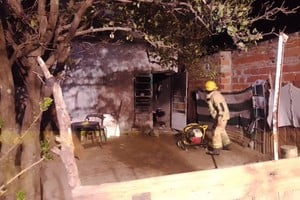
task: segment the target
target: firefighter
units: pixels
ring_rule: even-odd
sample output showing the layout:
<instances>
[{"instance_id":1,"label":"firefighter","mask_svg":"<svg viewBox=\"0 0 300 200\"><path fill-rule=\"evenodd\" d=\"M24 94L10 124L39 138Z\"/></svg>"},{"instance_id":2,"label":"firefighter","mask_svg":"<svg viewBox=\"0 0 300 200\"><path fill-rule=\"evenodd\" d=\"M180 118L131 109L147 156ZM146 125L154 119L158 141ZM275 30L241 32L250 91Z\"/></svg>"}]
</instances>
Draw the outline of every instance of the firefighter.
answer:
<instances>
[{"instance_id":1,"label":"firefighter","mask_svg":"<svg viewBox=\"0 0 300 200\"><path fill-rule=\"evenodd\" d=\"M211 141L209 144L208 152L207 153L211 155L219 155L221 149L228 150L229 150L230 140L225 129L228 121L230 117L229 109L224 97L217 89L218 89L217 84L213 81L210 80L205 83L205 89L207 93L207 101L209 110L211 115L214 120L213 131Z\"/></svg>"}]
</instances>

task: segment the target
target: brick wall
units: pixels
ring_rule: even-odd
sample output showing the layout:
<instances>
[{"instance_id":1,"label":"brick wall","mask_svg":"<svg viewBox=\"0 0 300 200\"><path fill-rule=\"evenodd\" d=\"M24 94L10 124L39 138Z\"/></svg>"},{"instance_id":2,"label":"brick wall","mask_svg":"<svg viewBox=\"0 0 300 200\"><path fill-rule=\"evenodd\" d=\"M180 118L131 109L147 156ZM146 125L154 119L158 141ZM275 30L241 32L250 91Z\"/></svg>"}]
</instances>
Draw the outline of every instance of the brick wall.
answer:
<instances>
[{"instance_id":1,"label":"brick wall","mask_svg":"<svg viewBox=\"0 0 300 200\"><path fill-rule=\"evenodd\" d=\"M276 69L276 62L278 42L278 38L274 38L274 39L262 42L255 46L249 48L248 51L222 51L212 56L215 57L219 60L220 66L220 75L217 81L220 89L225 92L240 91L252 85L256 80L261 79L265 80L269 79L274 82ZM300 87L300 32L288 35L290 36L285 46L283 64L282 79L283 83L290 82L299 87ZM190 89L203 88L203 84L206 80L191 80L189 83Z\"/></svg>"},{"instance_id":2,"label":"brick wall","mask_svg":"<svg viewBox=\"0 0 300 200\"><path fill-rule=\"evenodd\" d=\"M219 88L222 92L227 92L240 91L252 85L257 79L269 80L274 83L276 68L276 62L278 42L278 37L271 40L261 42L256 46L251 47L246 51L240 51L236 50L231 52L229 51L223 51L210 56L217 60L220 65L220 75L216 81L217 81ZM295 86L300 87L300 32L288 35L289 37L284 49L282 80L283 83L292 82ZM189 90L190 98L192 92L199 88L204 89L204 82L207 80L189 80ZM189 99L188 117L191 121L195 120L195 102Z\"/></svg>"},{"instance_id":3,"label":"brick wall","mask_svg":"<svg viewBox=\"0 0 300 200\"><path fill-rule=\"evenodd\" d=\"M259 46L252 47L246 52L236 51L232 52L232 69L231 83L232 91L241 90L249 86L258 79L270 80L273 83L275 79L276 65L278 42L278 38L276 38L271 40L262 42L257 45ZM296 86L300 86L300 33L295 33L290 35L284 49L283 67L282 76L282 83L291 82ZM221 82L223 88L227 88L229 85L225 82Z\"/></svg>"}]
</instances>

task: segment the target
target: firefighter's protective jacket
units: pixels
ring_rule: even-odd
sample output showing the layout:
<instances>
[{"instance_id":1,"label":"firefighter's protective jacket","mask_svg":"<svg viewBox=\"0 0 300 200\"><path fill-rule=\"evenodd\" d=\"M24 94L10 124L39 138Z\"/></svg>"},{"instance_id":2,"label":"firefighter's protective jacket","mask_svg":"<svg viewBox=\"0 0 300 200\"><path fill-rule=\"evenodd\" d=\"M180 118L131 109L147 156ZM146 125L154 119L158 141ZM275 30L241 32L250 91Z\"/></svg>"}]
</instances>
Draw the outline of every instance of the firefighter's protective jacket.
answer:
<instances>
[{"instance_id":1,"label":"firefighter's protective jacket","mask_svg":"<svg viewBox=\"0 0 300 200\"><path fill-rule=\"evenodd\" d=\"M207 95L207 101L210 113L213 118L216 119L220 116L222 120L228 120L230 119L230 115L229 111L228 106L224 97L219 91L216 90L211 92Z\"/></svg>"}]
</instances>

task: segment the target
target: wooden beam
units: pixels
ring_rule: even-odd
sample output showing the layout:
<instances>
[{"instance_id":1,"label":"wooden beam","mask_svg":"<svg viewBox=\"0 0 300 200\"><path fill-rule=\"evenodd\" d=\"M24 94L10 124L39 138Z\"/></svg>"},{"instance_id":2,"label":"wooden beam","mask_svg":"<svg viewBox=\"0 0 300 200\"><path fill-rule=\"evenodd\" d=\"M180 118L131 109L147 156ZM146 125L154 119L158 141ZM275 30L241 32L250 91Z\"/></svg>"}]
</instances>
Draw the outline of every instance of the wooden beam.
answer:
<instances>
[{"instance_id":1,"label":"wooden beam","mask_svg":"<svg viewBox=\"0 0 300 200\"><path fill-rule=\"evenodd\" d=\"M300 192L300 169L299 171L300 162L299 158L286 159L263 162L221 169L216 169L194 172L163 176L143 179L123 182L102 184L102 185L81 186L77 187L73 190L73 200L85 199L94 200L98 199L105 200L132 200L136 199L153 200L176 199L183 199L187 200L198 199L221 199L225 200L230 199L282 199L287 200L294 199L298 199Z\"/></svg>"},{"instance_id":2,"label":"wooden beam","mask_svg":"<svg viewBox=\"0 0 300 200\"><path fill-rule=\"evenodd\" d=\"M59 84L49 71L45 63L41 57L37 57L38 62L50 87L51 87L55 103L55 106L57 115L60 134L59 141L61 144L61 148L59 152L58 152L66 168L68 177L68 182L71 188L75 188L76 186L80 186L81 184L79 177L78 170L75 160L74 155L74 146L72 136L71 125L71 121L63 97L61 88Z\"/></svg>"}]
</instances>

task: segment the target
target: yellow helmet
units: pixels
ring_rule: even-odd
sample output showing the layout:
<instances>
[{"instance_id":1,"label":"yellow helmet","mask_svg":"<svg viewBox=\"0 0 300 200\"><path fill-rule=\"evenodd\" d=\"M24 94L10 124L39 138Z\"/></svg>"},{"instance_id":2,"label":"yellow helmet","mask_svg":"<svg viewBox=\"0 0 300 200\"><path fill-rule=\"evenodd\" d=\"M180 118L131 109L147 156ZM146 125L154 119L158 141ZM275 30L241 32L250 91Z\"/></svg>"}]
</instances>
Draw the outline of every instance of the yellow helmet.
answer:
<instances>
[{"instance_id":1,"label":"yellow helmet","mask_svg":"<svg viewBox=\"0 0 300 200\"><path fill-rule=\"evenodd\" d=\"M215 81L210 80L206 82L205 85L205 90L208 91L212 91L218 89L217 85Z\"/></svg>"}]
</instances>

